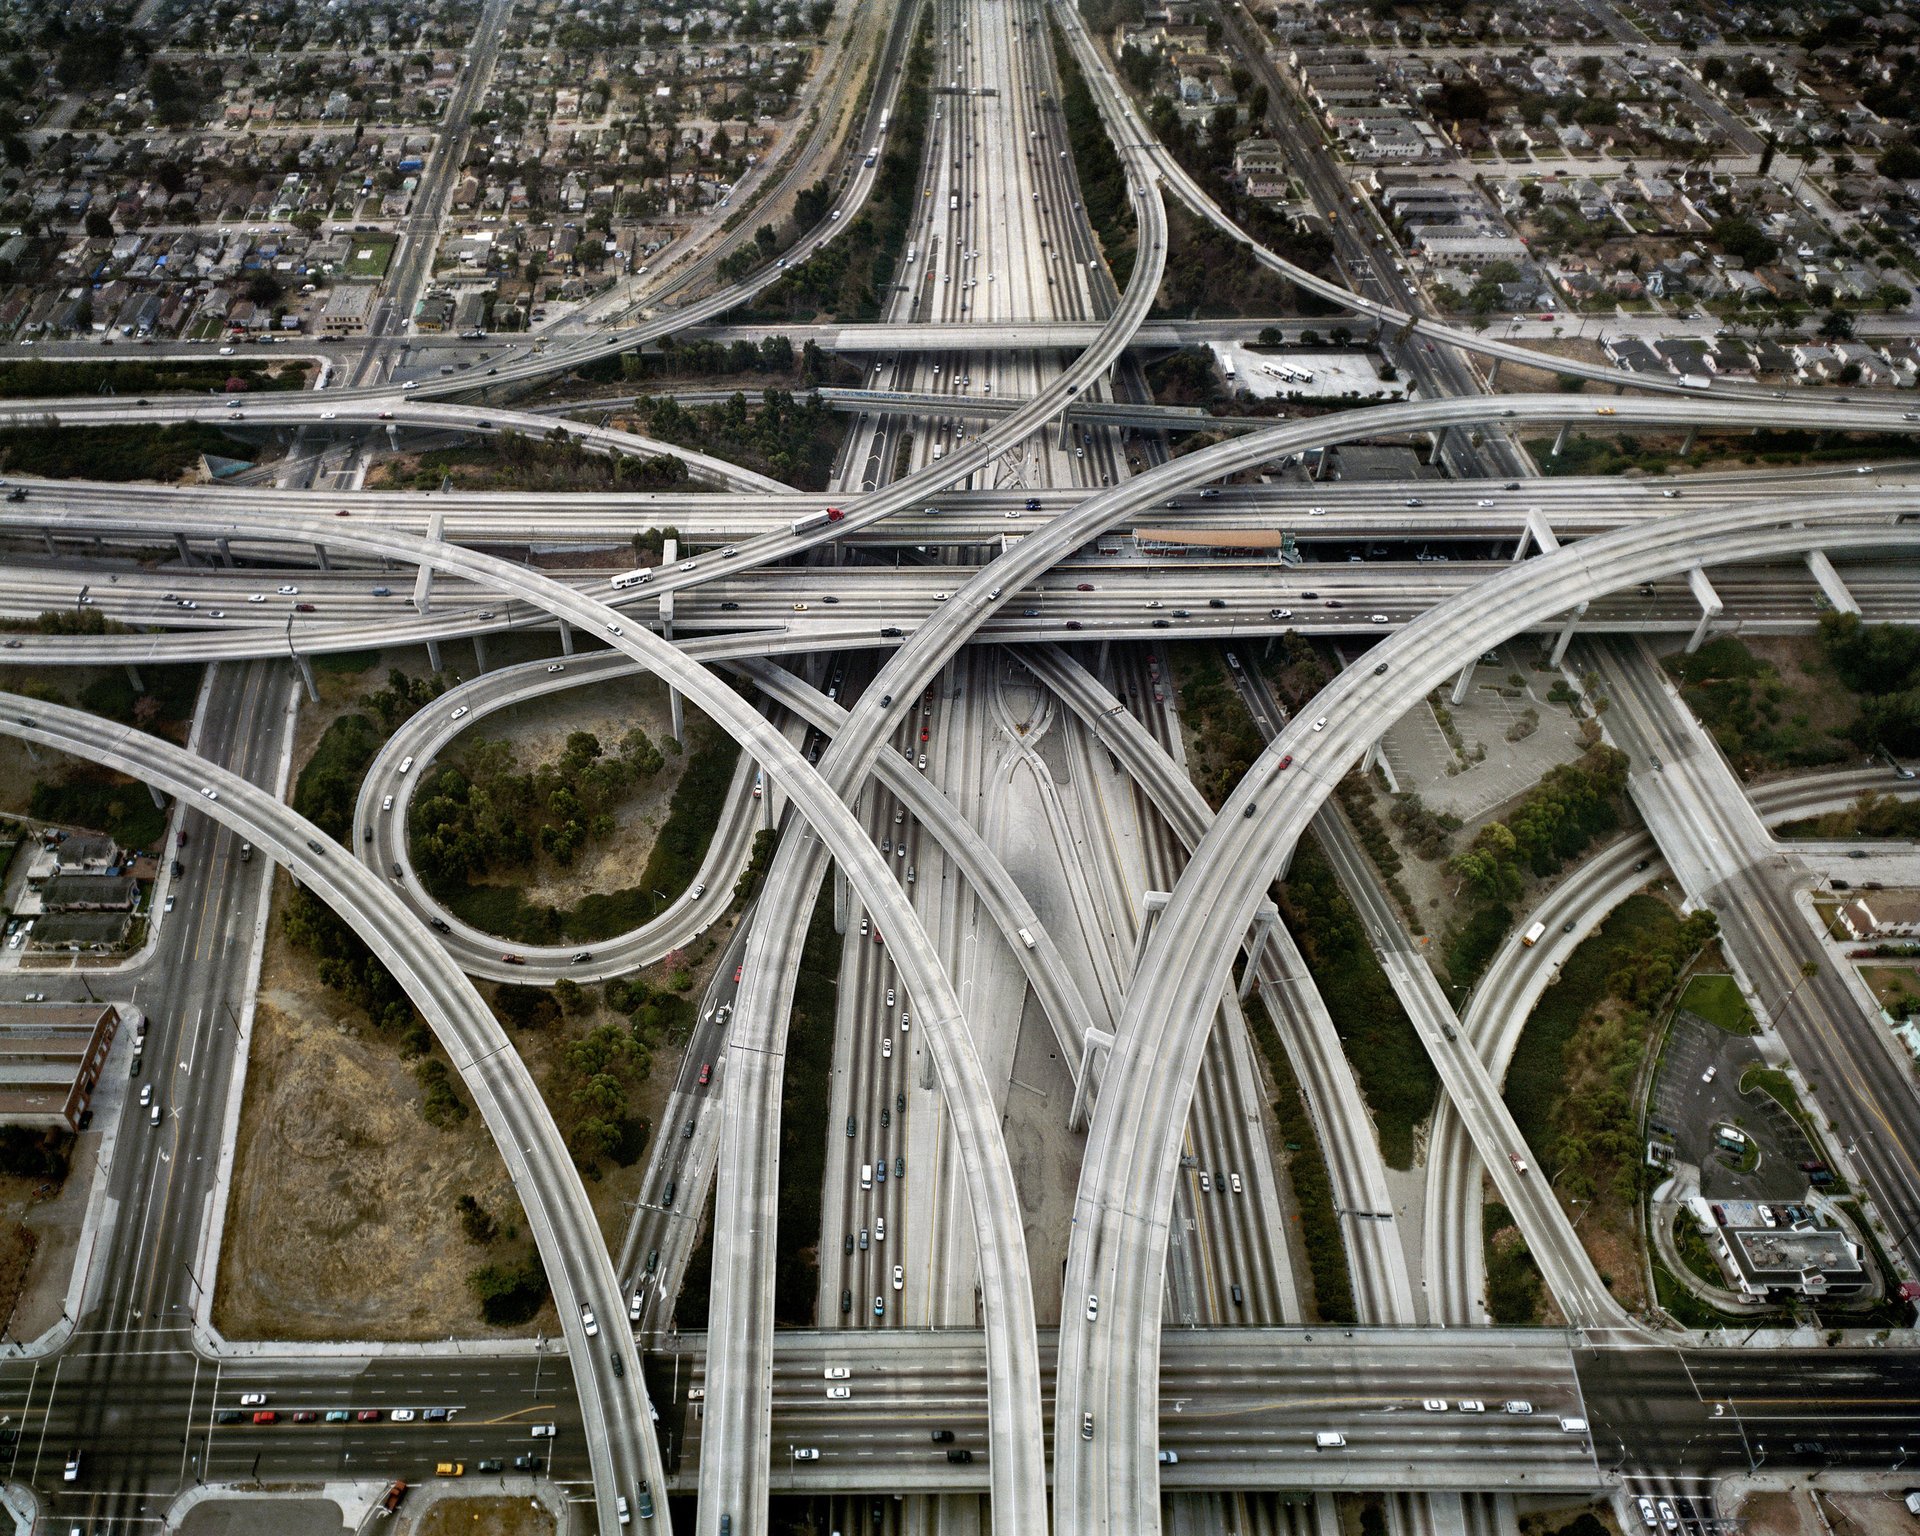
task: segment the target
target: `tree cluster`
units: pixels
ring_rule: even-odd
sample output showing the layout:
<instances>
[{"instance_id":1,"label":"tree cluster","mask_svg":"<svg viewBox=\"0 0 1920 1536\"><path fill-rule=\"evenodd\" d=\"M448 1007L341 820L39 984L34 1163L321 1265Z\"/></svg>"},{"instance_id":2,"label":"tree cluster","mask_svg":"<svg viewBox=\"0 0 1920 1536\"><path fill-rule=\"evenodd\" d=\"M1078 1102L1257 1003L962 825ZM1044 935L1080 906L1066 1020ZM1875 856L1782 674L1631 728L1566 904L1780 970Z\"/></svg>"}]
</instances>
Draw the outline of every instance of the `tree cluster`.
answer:
<instances>
[{"instance_id":1,"label":"tree cluster","mask_svg":"<svg viewBox=\"0 0 1920 1536\"><path fill-rule=\"evenodd\" d=\"M1857 615L1829 611L1820 621L1825 650L1842 682L1862 696L1861 712L1852 728L1852 736L1861 747L1880 748L1901 755L1920 753L1920 633L1900 625L1864 623Z\"/></svg>"},{"instance_id":2,"label":"tree cluster","mask_svg":"<svg viewBox=\"0 0 1920 1536\"><path fill-rule=\"evenodd\" d=\"M1450 865L1483 900L1508 900L1519 895L1524 881L1523 867L1539 877L1549 875L1596 840L1618 828L1618 798L1626 787L1627 758L1604 744L1589 749L1580 760L1550 769L1506 822L1492 821L1484 826L1467 849L1456 855Z\"/></svg>"}]
</instances>

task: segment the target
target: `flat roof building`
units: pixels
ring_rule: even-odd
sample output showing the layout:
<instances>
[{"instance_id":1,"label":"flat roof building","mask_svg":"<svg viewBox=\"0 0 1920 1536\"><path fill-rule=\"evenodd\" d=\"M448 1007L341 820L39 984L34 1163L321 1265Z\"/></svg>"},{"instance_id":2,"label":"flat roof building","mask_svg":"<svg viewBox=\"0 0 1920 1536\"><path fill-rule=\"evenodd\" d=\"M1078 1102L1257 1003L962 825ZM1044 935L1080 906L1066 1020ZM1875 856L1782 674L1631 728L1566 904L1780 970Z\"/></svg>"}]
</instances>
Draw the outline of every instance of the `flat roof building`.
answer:
<instances>
[{"instance_id":1,"label":"flat roof building","mask_svg":"<svg viewBox=\"0 0 1920 1536\"><path fill-rule=\"evenodd\" d=\"M42 1129L80 1130L119 1024L119 1009L111 1004L33 1003L0 1003L0 1124Z\"/></svg>"}]
</instances>

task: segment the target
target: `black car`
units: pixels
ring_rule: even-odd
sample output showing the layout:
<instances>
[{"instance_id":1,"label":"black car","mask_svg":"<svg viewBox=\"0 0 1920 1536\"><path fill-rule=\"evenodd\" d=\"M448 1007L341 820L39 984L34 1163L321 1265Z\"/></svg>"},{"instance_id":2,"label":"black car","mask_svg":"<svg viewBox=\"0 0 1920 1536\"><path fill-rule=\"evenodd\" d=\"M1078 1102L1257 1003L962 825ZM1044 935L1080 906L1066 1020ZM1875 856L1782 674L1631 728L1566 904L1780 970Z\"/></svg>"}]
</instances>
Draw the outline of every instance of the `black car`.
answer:
<instances>
[{"instance_id":1,"label":"black car","mask_svg":"<svg viewBox=\"0 0 1920 1536\"><path fill-rule=\"evenodd\" d=\"M962 1447L951 1449L946 1453L948 1461L952 1463L970 1463L973 1459L973 1453L971 1449Z\"/></svg>"},{"instance_id":2,"label":"black car","mask_svg":"<svg viewBox=\"0 0 1920 1536\"><path fill-rule=\"evenodd\" d=\"M438 932L446 933L450 933L450 925L443 919L435 917L430 919L430 926Z\"/></svg>"},{"instance_id":3,"label":"black car","mask_svg":"<svg viewBox=\"0 0 1920 1536\"><path fill-rule=\"evenodd\" d=\"M936 1429L931 1432L931 1442L938 1444L949 1444L954 1442L955 1438L954 1432L949 1429Z\"/></svg>"}]
</instances>

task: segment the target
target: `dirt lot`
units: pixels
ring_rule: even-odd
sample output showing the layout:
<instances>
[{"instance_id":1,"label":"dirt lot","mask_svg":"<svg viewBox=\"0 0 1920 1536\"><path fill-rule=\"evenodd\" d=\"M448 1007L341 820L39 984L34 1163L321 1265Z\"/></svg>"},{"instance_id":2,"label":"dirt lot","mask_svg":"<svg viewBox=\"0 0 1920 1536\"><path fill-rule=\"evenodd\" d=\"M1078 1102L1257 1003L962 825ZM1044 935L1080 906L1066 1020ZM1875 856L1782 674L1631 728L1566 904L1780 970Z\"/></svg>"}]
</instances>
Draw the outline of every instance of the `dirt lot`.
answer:
<instances>
[{"instance_id":1,"label":"dirt lot","mask_svg":"<svg viewBox=\"0 0 1920 1536\"><path fill-rule=\"evenodd\" d=\"M486 1333L465 1281L472 1270L524 1246L511 1240L483 1250L465 1240L454 1204L470 1193L506 1228L525 1228L509 1179L477 1114L446 1130L429 1125L420 1113L421 1090L394 1042L372 1030L365 1016L319 984L313 957L284 940L278 915L288 887L282 876L267 939L216 1305L216 1324L232 1337L419 1340ZM627 694L593 690L593 704L539 706L540 736L557 747L569 729L594 729L608 740L636 722L665 735L665 704L659 685L647 680ZM296 773L331 719L358 706L361 694L384 683L389 666L424 667L423 654L389 653L359 674L319 673L321 704L303 710L296 740ZM513 1036L537 1083L544 1085L560 1046L598 1024L619 1021L592 987L583 1006L558 1028ZM585 1184L603 1231L616 1244L646 1164L643 1159ZM690 997L700 997L731 928L719 922L693 952L652 968L646 978L663 987L673 963L691 969ZM679 1063L679 1044L662 1042L635 1106L656 1124ZM637 825L624 846L643 861L652 834ZM550 1305L518 1333L554 1332Z\"/></svg>"},{"instance_id":2,"label":"dirt lot","mask_svg":"<svg viewBox=\"0 0 1920 1536\"><path fill-rule=\"evenodd\" d=\"M1748 1536L1913 1536L1920 1531L1920 1520L1908 1514L1898 1496L1862 1493L1818 1494L1819 1510L1814 1509L1813 1496L1805 1491L1754 1493L1741 1502L1738 1513Z\"/></svg>"},{"instance_id":3,"label":"dirt lot","mask_svg":"<svg viewBox=\"0 0 1920 1536\"><path fill-rule=\"evenodd\" d=\"M655 677L640 675L627 680L555 694L489 716L479 724L477 735L512 741L522 769L530 770L561 757L567 736L574 731L591 731L610 752L628 730L639 727L662 749L671 732L671 716L666 687ZM530 902L566 909L588 893L617 890L637 883L686 764L686 754L667 754L663 768L612 808L616 831L609 837L592 841L567 867L541 856L532 870L516 876Z\"/></svg>"},{"instance_id":4,"label":"dirt lot","mask_svg":"<svg viewBox=\"0 0 1920 1536\"><path fill-rule=\"evenodd\" d=\"M1519 393L1557 391L1559 375L1549 365L1538 368L1525 367L1509 362L1501 362L1496 388L1500 391ZM1528 337L1519 339L1518 343L1547 356L1604 366L1608 362L1598 341L1582 338L1564 338L1547 341ZM1500 326L1489 328L1488 334L1497 339ZM1590 386L1588 393L1596 393L1600 386Z\"/></svg>"},{"instance_id":5,"label":"dirt lot","mask_svg":"<svg viewBox=\"0 0 1920 1536\"><path fill-rule=\"evenodd\" d=\"M450 1497L436 1500L412 1528L413 1536L550 1536L556 1529L552 1516L543 1508L525 1497Z\"/></svg>"},{"instance_id":6,"label":"dirt lot","mask_svg":"<svg viewBox=\"0 0 1920 1536\"><path fill-rule=\"evenodd\" d=\"M469 1192L506 1223L520 1220L511 1184L477 1114L446 1130L429 1125L419 1113L420 1089L395 1048L314 979L308 958L281 938L277 913L286 882L282 875L264 963L215 1309L215 1324L231 1337L414 1340L483 1332L465 1276L486 1259L460 1232L454 1201ZM554 1331L556 1321L550 1307L519 1332Z\"/></svg>"}]
</instances>

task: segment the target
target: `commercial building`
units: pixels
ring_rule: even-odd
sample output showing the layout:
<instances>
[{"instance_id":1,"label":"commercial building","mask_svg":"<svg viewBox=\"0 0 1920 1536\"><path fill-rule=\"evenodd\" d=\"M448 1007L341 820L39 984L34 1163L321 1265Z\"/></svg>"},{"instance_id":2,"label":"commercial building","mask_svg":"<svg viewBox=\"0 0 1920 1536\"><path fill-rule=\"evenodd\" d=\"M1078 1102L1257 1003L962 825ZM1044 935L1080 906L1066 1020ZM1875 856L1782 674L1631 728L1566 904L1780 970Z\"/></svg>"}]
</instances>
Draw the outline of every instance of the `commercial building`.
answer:
<instances>
[{"instance_id":1,"label":"commercial building","mask_svg":"<svg viewBox=\"0 0 1920 1536\"><path fill-rule=\"evenodd\" d=\"M331 288L320 318L320 327L323 334L335 336L363 334L371 320L375 290L372 285L340 283Z\"/></svg>"},{"instance_id":2,"label":"commercial building","mask_svg":"<svg viewBox=\"0 0 1920 1536\"><path fill-rule=\"evenodd\" d=\"M0 1002L0 1125L42 1129L80 1130L88 1117L88 1107L121 1020L118 1008L112 1004Z\"/></svg>"}]
</instances>

